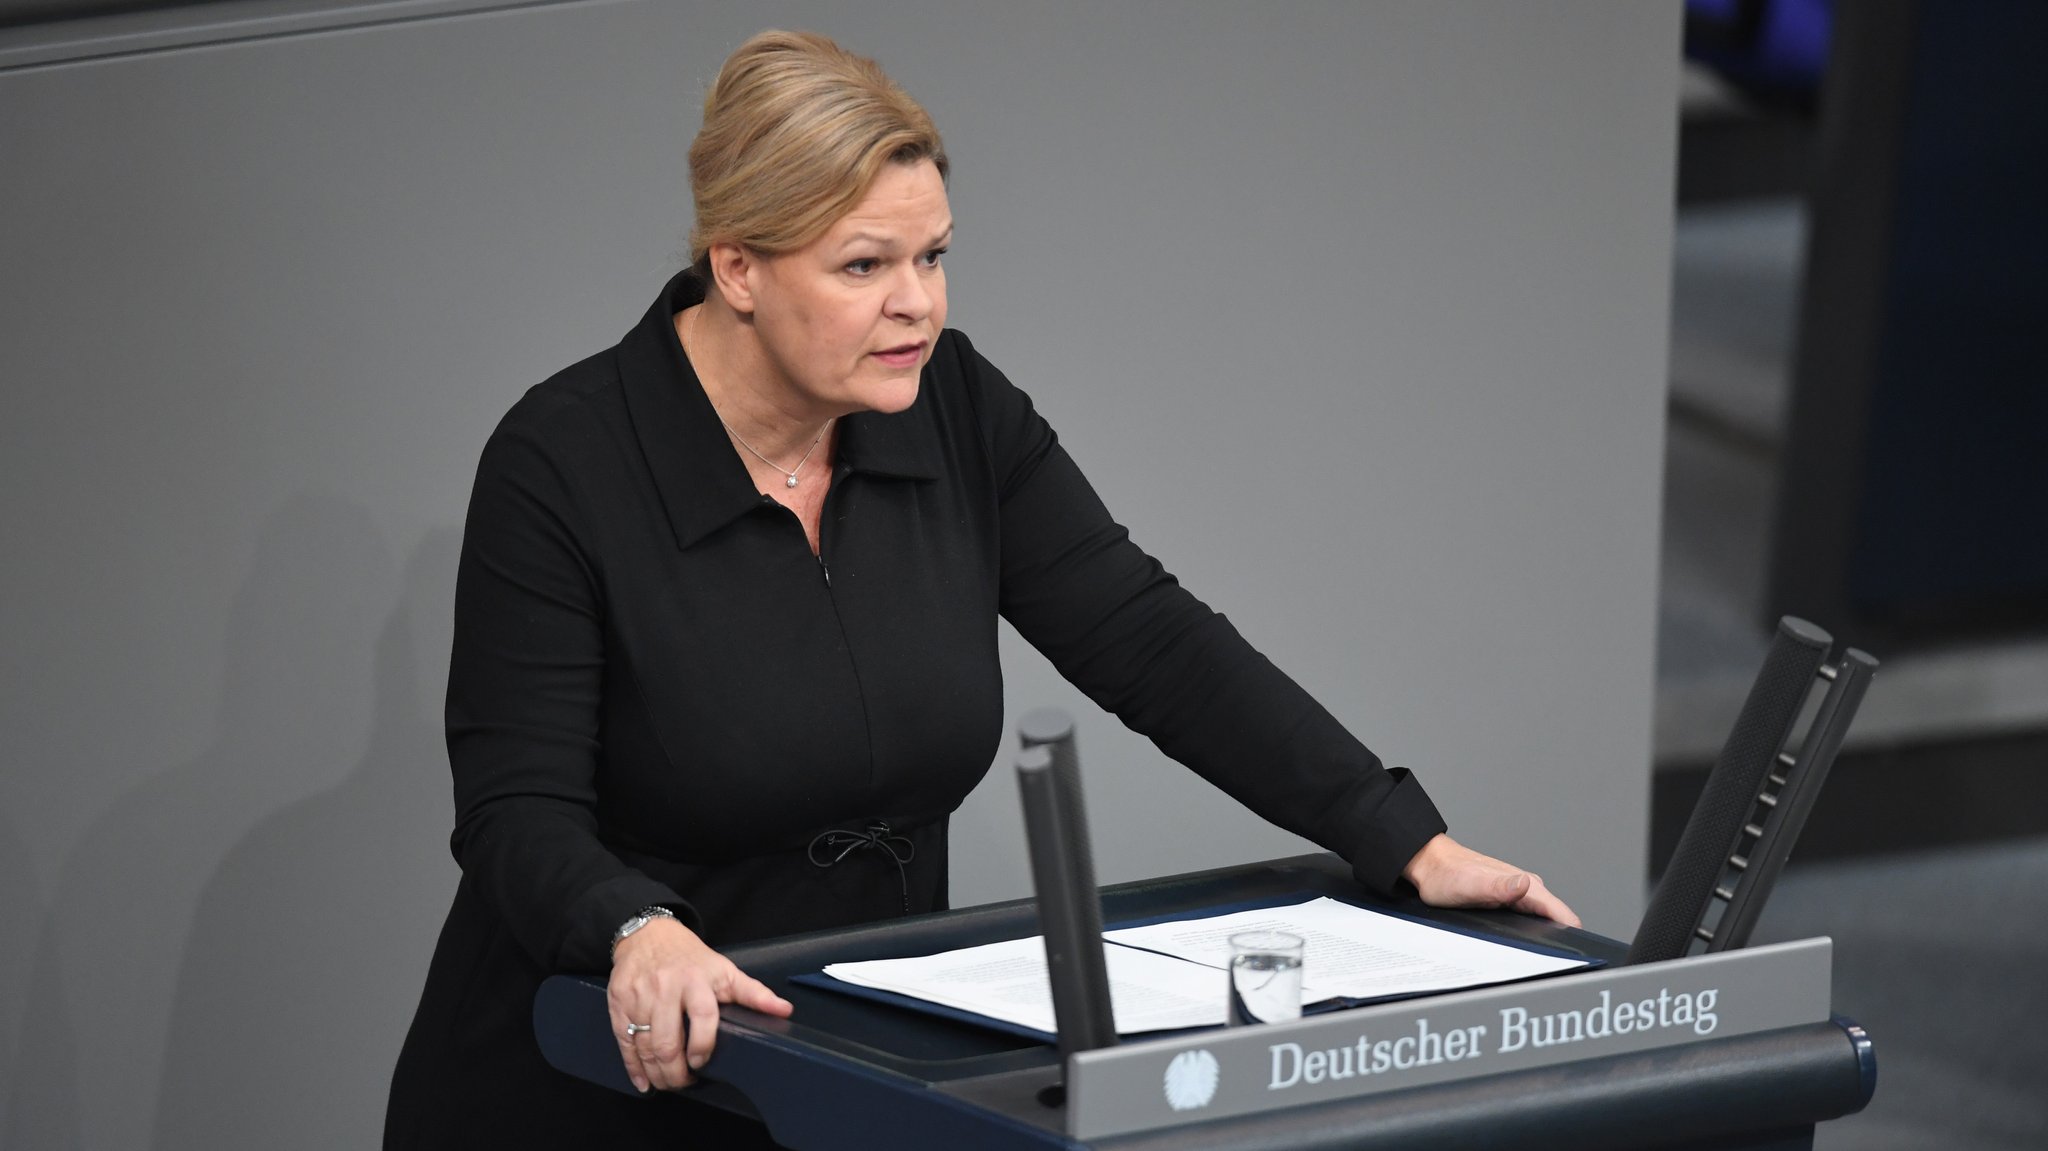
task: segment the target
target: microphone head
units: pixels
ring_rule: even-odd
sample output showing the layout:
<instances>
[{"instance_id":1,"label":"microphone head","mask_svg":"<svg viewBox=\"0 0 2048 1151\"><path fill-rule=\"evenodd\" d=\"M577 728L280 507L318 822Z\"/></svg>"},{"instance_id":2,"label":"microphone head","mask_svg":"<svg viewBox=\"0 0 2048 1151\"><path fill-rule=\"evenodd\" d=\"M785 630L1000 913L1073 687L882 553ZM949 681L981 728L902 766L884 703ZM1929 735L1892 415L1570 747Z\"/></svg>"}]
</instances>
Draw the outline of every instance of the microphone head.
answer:
<instances>
[{"instance_id":1,"label":"microphone head","mask_svg":"<svg viewBox=\"0 0 2048 1151\"><path fill-rule=\"evenodd\" d=\"M1018 722L1018 732L1021 745L1027 749L1040 745L1070 740L1074 734L1074 724L1072 718L1062 709L1050 707L1040 707L1027 712Z\"/></svg>"}]
</instances>

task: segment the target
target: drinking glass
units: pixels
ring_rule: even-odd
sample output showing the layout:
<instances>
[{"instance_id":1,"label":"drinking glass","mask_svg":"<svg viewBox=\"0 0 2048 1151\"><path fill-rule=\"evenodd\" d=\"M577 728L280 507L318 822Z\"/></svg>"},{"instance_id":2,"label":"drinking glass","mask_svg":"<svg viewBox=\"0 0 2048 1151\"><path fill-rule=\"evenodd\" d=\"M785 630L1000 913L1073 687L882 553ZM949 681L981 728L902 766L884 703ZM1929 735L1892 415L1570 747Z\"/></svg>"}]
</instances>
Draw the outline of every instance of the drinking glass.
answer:
<instances>
[{"instance_id":1,"label":"drinking glass","mask_svg":"<svg viewBox=\"0 0 2048 1151\"><path fill-rule=\"evenodd\" d=\"M1229 936L1227 1024L1233 1026L1287 1021L1301 1018L1303 939L1293 934L1276 931L1250 931Z\"/></svg>"}]
</instances>

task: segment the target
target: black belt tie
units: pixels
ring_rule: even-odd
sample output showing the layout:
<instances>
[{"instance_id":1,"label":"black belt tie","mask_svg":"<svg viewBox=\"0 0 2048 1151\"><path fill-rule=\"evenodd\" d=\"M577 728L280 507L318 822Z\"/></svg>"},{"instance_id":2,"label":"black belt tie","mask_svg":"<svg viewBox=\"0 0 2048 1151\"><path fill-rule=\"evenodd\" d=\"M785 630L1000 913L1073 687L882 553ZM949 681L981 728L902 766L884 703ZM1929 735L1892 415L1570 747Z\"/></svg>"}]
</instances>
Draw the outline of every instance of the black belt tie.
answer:
<instances>
[{"instance_id":1,"label":"black belt tie","mask_svg":"<svg viewBox=\"0 0 2048 1151\"><path fill-rule=\"evenodd\" d=\"M876 850L885 853L895 863L899 876L904 915L910 914L905 866L914 859L915 845L909 838L895 833L887 822L875 821L868 824L864 831L830 830L815 836L808 848L809 862L820 868L832 867L857 850Z\"/></svg>"}]
</instances>

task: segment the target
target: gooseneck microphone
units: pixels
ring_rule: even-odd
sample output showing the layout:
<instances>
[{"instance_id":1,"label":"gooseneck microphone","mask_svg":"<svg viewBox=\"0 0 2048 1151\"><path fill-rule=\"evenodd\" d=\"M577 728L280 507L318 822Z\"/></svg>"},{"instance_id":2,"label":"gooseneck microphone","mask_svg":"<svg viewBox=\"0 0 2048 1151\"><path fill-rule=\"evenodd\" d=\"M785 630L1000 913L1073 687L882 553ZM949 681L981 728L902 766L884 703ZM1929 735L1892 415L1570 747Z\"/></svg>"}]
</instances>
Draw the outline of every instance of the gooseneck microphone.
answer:
<instances>
[{"instance_id":1,"label":"gooseneck microphone","mask_svg":"<svg viewBox=\"0 0 2048 1151\"><path fill-rule=\"evenodd\" d=\"M1056 709L1036 709L1018 724L1022 750L1016 763L1041 930L1044 936L1059 1052L1063 1060L1076 1052L1117 1045L1105 959L1099 894L1094 875L1071 718Z\"/></svg>"}]
</instances>

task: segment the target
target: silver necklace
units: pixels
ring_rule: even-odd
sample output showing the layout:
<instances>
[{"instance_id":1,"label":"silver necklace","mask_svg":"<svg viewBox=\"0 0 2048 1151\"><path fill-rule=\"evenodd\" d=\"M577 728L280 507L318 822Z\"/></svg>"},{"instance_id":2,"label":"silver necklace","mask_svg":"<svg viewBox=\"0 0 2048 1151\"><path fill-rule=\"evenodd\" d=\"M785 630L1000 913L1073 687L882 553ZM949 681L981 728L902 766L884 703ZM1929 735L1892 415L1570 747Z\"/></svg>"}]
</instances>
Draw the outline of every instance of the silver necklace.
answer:
<instances>
[{"instance_id":1,"label":"silver necklace","mask_svg":"<svg viewBox=\"0 0 2048 1151\"><path fill-rule=\"evenodd\" d=\"M720 417L721 423L736 442L747 451L765 464L786 477L786 487L793 489L799 486L799 473L822 441L824 435L831 425L832 419L827 420L809 448L794 469L786 469L775 463L749 444Z\"/></svg>"}]
</instances>

